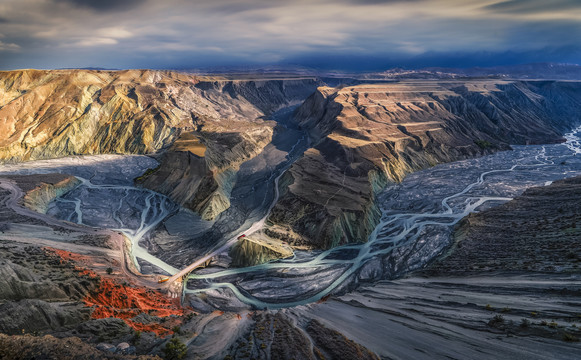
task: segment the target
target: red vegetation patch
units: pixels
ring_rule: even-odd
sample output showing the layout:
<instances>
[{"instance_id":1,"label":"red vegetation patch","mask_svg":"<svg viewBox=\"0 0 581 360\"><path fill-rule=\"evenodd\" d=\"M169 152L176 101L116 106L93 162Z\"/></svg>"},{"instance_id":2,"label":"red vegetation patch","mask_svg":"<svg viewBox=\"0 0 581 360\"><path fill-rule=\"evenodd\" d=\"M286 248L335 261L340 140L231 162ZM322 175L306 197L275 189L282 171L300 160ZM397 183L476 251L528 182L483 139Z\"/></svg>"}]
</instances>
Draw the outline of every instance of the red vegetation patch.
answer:
<instances>
[{"instance_id":1,"label":"red vegetation patch","mask_svg":"<svg viewBox=\"0 0 581 360\"><path fill-rule=\"evenodd\" d=\"M90 263L90 257L78 254L49 247L45 247L44 250L46 255L54 258L58 258L61 264L69 264L73 266L76 271L78 271L78 275L82 277L86 277L94 279L99 278L99 275L93 271L85 268L73 265L79 262Z\"/></svg>"},{"instance_id":2,"label":"red vegetation patch","mask_svg":"<svg viewBox=\"0 0 581 360\"><path fill-rule=\"evenodd\" d=\"M88 261L90 257L74 253L49 247L45 247L44 249L49 252L61 258L63 261L74 262Z\"/></svg>"},{"instance_id":3,"label":"red vegetation patch","mask_svg":"<svg viewBox=\"0 0 581 360\"><path fill-rule=\"evenodd\" d=\"M185 312L179 303L179 299L171 299L160 292L140 287L133 287L116 283L110 279L102 279L99 288L84 299L85 305L95 307L91 317L98 319L111 317L123 319L127 324L136 330L153 332L160 336L166 336L174 333L170 330L170 326L175 326L181 321L172 318L165 321L163 326L159 324L143 324L130 320L141 313L145 313L155 316L165 318L172 316L183 316Z\"/></svg>"},{"instance_id":4,"label":"red vegetation patch","mask_svg":"<svg viewBox=\"0 0 581 360\"><path fill-rule=\"evenodd\" d=\"M165 337L170 335L175 333L167 327L165 327L159 324L154 323L148 324L144 324L127 319L123 320L131 327L137 331L146 332L152 332L161 337ZM177 321L176 324L177 326Z\"/></svg>"},{"instance_id":5,"label":"red vegetation patch","mask_svg":"<svg viewBox=\"0 0 581 360\"><path fill-rule=\"evenodd\" d=\"M163 337L173 334L171 328L181 324L181 319L169 318L173 316L185 316L185 310L180 306L179 299L170 299L161 292L141 287L135 287L124 284L118 284L114 279L106 278L100 278L99 287L84 298L85 306L94 307L91 317L97 319L113 317L123 319L129 326L138 331L151 332ZM47 255L58 256L63 263L89 262L90 258L82 255L51 248L45 248ZM157 317L166 318L163 325L155 323L145 324L130 320L143 312ZM75 266L80 276L85 276L93 278L99 278L98 274L91 270Z\"/></svg>"}]
</instances>

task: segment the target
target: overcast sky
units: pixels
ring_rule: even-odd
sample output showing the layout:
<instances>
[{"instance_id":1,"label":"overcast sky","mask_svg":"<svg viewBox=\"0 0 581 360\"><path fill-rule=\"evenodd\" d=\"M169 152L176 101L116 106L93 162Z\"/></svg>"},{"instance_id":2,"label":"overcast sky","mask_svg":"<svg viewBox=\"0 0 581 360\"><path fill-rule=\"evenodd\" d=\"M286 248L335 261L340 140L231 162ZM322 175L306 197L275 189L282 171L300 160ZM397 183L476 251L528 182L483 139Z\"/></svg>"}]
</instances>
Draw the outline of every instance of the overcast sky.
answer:
<instances>
[{"instance_id":1,"label":"overcast sky","mask_svg":"<svg viewBox=\"0 0 581 360\"><path fill-rule=\"evenodd\" d=\"M371 70L396 66L411 67L434 66L484 66L546 61L581 63L581 0L233 0L0 0L0 69L30 68L96 67L111 68L171 68L186 69L233 65L292 64L328 68Z\"/></svg>"}]
</instances>

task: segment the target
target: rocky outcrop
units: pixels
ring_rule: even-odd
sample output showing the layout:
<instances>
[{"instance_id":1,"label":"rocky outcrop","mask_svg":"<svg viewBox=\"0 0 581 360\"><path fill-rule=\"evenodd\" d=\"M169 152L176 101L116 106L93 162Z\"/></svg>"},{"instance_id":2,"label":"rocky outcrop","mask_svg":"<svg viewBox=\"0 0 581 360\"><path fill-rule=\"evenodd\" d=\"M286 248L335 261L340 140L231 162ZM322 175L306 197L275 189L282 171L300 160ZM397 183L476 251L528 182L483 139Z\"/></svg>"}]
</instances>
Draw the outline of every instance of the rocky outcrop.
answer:
<instances>
[{"instance_id":1,"label":"rocky outcrop","mask_svg":"<svg viewBox=\"0 0 581 360\"><path fill-rule=\"evenodd\" d=\"M251 319L255 321L250 328L250 333L239 339L228 351L226 358L236 359L241 358L272 359L327 359L331 360L350 359L356 360L361 359L378 360L378 356L363 346L349 339L339 332L326 327L317 320L312 320L304 327L296 319L288 317L282 310L275 313L263 312L257 312Z\"/></svg>"},{"instance_id":2,"label":"rocky outcrop","mask_svg":"<svg viewBox=\"0 0 581 360\"><path fill-rule=\"evenodd\" d=\"M48 209L49 204L55 199L70 191L80 184L80 180L73 176L62 174L48 174L40 177L36 175L13 176L9 177L15 180L25 193L23 200L23 205L32 210L42 213L46 213Z\"/></svg>"},{"instance_id":3,"label":"rocky outcrop","mask_svg":"<svg viewBox=\"0 0 581 360\"><path fill-rule=\"evenodd\" d=\"M203 134L195 135L191 133L186 133L166 152L160 158L160 167L139 179L137 183L165 194L181 205L191 209L199 213L204 220L212 220L230 206L230 194L239 164L255 156L270 142L273 130L271 126L255 126L244 131L229 133ZM198 144L193 149L184 144L183 137L194 137L203 138L211 144L207 147L198 139Z\"/></svg>"},{"instance_id":4,"label":"rocky outcrop","mask_svg":"<svg viewBox=\"0 0 581 360\"><path fill-rule=\"evenodd\" d=\"M36 359L40 358L49 360L90 359L126 359L157 360L162 359L156 356L140 355L142 356L129 356L118 353L114 354L110 352L100 350L84 342L80 339L76 337L72 337L61 339L49 335L41 337L28 335L14 336L7 336L0 333L0 358L5 359Z\"/></svg>"},{"instance_id":5,"label":"rocky outcrop","mask_svg":"<svg viewBox=\"0 0 581 360\"><path fill-rule=\"evenodd\" d=\"M244 267L262 264L273 260L286 258L293 255L293 251L288 245L284 244L280 241L268 238L267 236L261 233L260 233L247 236L239 240L231 249L229 254L232 259L231 265L234 267Z\"/></svg>"},{"instance_id":6,"label":"rocky outcrop","mask_svg":"<svg viewBox=\"0 0 581 360\"><path fill-rule=\"evenodd\" d=\"M562 141L560 133L581 121L581 117L573 110L581 107L581 83L565 82L521 82L482 80L460 81L412 81L382 84L352 86L337 89L322 87L297 110L295 121L309 131L314 147L292 166L280 181L281 196L268 220L272 225L269 235L286 239L294 245L303 245L319 248L328 248L347 243L365 241L380 219L380 213L375 203L376 195L387 183L399 181L408 173L437 164L485 154L498 150L510 149L508 144L551 143Z\"/></svg>"},{"instance_id":7,"label":"rocky outcrop","mask_svg":"<svg viewBox=\"0 0 581 360\"><path fill-rule=\"evenodd\" d=\"M0 160L15 161L52 158L78 154L128 153L151 153L172 143L181 130L192 126L192 116L190 111L197 107L205 107L190 88L196 81L194 77L178 73L142 70L133 70L114 72L79 70L65 70L51 71L24 70L0 73L0 117L4 120L0 128ZM176 96L190 94L189 101L179 108L174 105Z\"/></svg>"},{"instance_id":8,"label":"rocky outcrop","mask_svg":"<svg viewBox=\"0 0 581 360\"><path fill-rule=\"evenodd\" d=\"M32 333L61 330L64 328L72 328L89 318L89 312L76 305L66 307L40 300L34 300L28 299L15 302L9 302L0 306L0 332L13 335L20 334L24 331Z\"/></svg>"},{"instance_id":9,"label":"rocky outcrop","mask_svg":"<svg viewBox=\"0 0 581 360\"><path fill-rule=\"evenodd\" d=\"M17 301L27 299L37 299L54 302L61 302L81 300L85 294L96 287L96 279L86 276L78 276L75 267L67 263L63 263L45 250L31 246L20 247L12 246L0 247L0 302L9 301Z\"/></svg>"},{"instance_id":10,"label":"rocky outcrop","mask_svg":"<svg viewBox=\"0 0 581 360\"><path fill-rule=\"evenodd\" d=\"M291 80L208 80L197 83L196 88L202 90L205 98L220 106L219 112L220 118L212 120L208 119L194 132L182 134L168 151L164 153L160 159L160 169L139 180L144 186L168 195L173 200L199 213L204 220L212 220L230 206L230 193L240 164L258 155L272 139L274 123L261 120L266 116L283 107L298 103L310 95L321 83L313 78Z\"/></svg>"},{"instance_id":11,"label":"rocky outcrop","mask_svg":"<svg viewBox=\"0 0 581 360\"><path fill-rule=\"evenodd\" d=\"M319 358L330 359L359 359L380 360L378 356L361 345L347 338L346 336L335 330L328 328L316 320L311 320L306 329L307 332L316 346L315 351Z\"/></svg>"},{"instance_id":12,"label":"rocky outcrop","mask_svg":"<svg viewBox=\"0 0 581 360\"><path fill-rule=\"evenodd\" d=\"M168 195L175 201L199 212L206 219L212 219L229 206L229 190L234 175L240 163L258 154L271 139L274 124L264 120L265 116L282 107L300 102L322 84L314 78L242 80L230 80L214 77L201 77L170 71L132 70L119 71L57 70L51 71L24 70L0 72L0 145L0 161L17 161L52 158L80 154L147 154L170 150L161 160L160 172L148 174L141 179L143 185ZM203 158L184 170L175 167L191 160L187 153ZM190 142L192 136L196 138L198 146ZM182 145L171 147L179 139Z\"/></svg>"}]
</instances>

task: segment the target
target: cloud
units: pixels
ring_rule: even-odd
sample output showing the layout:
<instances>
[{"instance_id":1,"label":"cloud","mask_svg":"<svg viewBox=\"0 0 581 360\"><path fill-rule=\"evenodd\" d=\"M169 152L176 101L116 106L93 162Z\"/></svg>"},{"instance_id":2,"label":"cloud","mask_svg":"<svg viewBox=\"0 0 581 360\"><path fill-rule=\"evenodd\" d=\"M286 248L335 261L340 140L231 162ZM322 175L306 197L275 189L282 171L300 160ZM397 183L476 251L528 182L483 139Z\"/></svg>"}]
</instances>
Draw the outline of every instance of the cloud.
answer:
<instances>
[{"instance_id":1,"label":"cloud","mask_svg":"<svg viewBox=\"0 0 581 360\"><path fill-rule=\"evenodd\" d=\"M69 45L71 46L88 47L96 47L105 45L105 46L118 44L118 41L116 39L108 38L93 37L91 38L86 38L78 41L72 44Z\"/></svg>"},{"instance_id":2,"label":"cloud","mask_svg":"<svg viewBox=\"0 0 581 360\"><path fill-rule=\"evenodd\" d=\"M545 0L504 0L506 1L501 1L485 6L486 9L492 12L515 14L548 13L556 11L569 10L579 10L579 0L553 0L549 1Z\"/></svg>"},{"instance_id":3,"label":"cloud","mask_svg":"<svg viewBox=\"0 0 581 360\"><path fill-rule=\"evenodd\" d=\"M106 28L103 28L98 30L97 32L100 36L117 39L122 39L129 38L133 37L133 34L129 31L123 27L110 27Z\"/></svg>"},{"instance_id":4,"label":"cloud","mask_svg":"<svg viewBox=\"0 0 581 360\"><path fill-rule=\"evenodd\" d=\"M0 41L0 51L16 51L20 49L20 47L18 44L12 43L6 43L2 41Z\"/></svg>"},{"instance_id":5,"label":"cloud","mask_svg":"<svg viewBox=\"0 0 581 360\"><path fill-rule=\"evenodd\" d=\"M124 11L135 8L145 3L147 0L52 0L59 3L66 3L76 7L85 8L102 12L119 11Z\"/></svg>"},{"instance_id":6,"label":"cloud","mask_svg":"<svg viewBox=\"0 0 581 360\"><path fill-rule=\"evenodd\" d=\"M426 0L343 0L343 2L348 3L350 3L354 5L385 5L389 4L406 3L415 3L424 1Z\"/></svg>"},{"instance_id":7,"label":"cloud","mask_svg":"<svg viewBox=\"0 0 581 360\"><path fill-rule=\"evenodd\" d=\"M100 0L0 0L0 19L10 19L0 24L5 49L9 44L20 45L20 50L0 57L0 68L21 67L59 67L92 66L116 68L131 67L198 67L207 64L251 64L255 63L301 61L316 59L329 62L358 55L357 61L372 63L410 62L420 63L419 58L442 62L448 59L479 59L468 54L506 54L511 51L526 59L534 58L531 54L551 48L560 49L575 46L581 36L581 6L570 0L381 0ZM547 52L548 60L570 59L564 51ZM502 57L511 61L518 55Z\"/></svg>"}]
</instances>

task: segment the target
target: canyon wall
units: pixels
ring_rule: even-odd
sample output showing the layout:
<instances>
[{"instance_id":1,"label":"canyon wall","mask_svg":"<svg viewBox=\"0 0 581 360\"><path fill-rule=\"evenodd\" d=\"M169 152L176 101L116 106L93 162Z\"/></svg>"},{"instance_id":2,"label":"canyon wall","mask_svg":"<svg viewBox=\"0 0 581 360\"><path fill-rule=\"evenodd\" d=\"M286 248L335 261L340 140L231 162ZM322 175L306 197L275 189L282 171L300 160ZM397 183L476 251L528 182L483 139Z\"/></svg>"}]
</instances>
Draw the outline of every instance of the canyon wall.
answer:
<instances>
[{"instance_id":1,"label":"canyon wall","mask_svg":"<svg viewBox=\"0 0 581 360\"><path fill-rule=\"evenodd\" d=\"M170 196L175 201L198 212L206 219L212 219L229 206L229 190L239 164L258 154L270 142L275 123L265 119L269 114L283 107L299 103L312 93L321 83L316 78L240 80L228 80L218 77L203 77L168 71L136 70L113 71L71 70L23 70L0 72L0 162L13 162L89 154L146 154L161 153L159 168L138 180L142 185Z\"/></svg>"},{"instance_id":2,"label":"canyon wall","mask_svg":"<svg viewBox=\"0 0 581 360\"><path fill-rule=\"evenodd\" d=\"M510 144L559 142L563 132L580 122L581 88L580 82L484 80L413 80L332 88L326 87L316 78L260 79L231 80L220 77L206 77L168 71L136 70L117 71L61 70L49 71L23 70L0 73L0 162L51 158L81 154L155 154L161 165L135 180L139 184L167 195L174 201L199 213L203 219L212 220L230 206L230 194L240 164L256 156L270 143L276 126L268 117L279 109L303 102L294 116L295 123L307 131L313 145L280 179L281 196L269 219L268 236L287 240L295 246L326 248L367 239L381 215L374 198L388 183L399 181L408 173L441 163L508 149Z\"/></svg>"},{"instance_id":3,"label":"canyon wall","mask_svg":"<svg viewBox=\"0 0 581 360\"><path fill-rule=\"evenodd\" d=\"M321 87L298 109L295 119L299 125L308 130L314 146L290 168L280 181L281 196L270 216L268 234L297 246L328 248L348 243L365 241L378 223L381 213L375 201L378 192L389 183L399 181L408 173L438 164L508 149L510 144L552 143L562 141L561 134L581 122L581 83L576 82L475 80L458 81L411 81L332 88Z\"/></svg>"}]
</instances>

